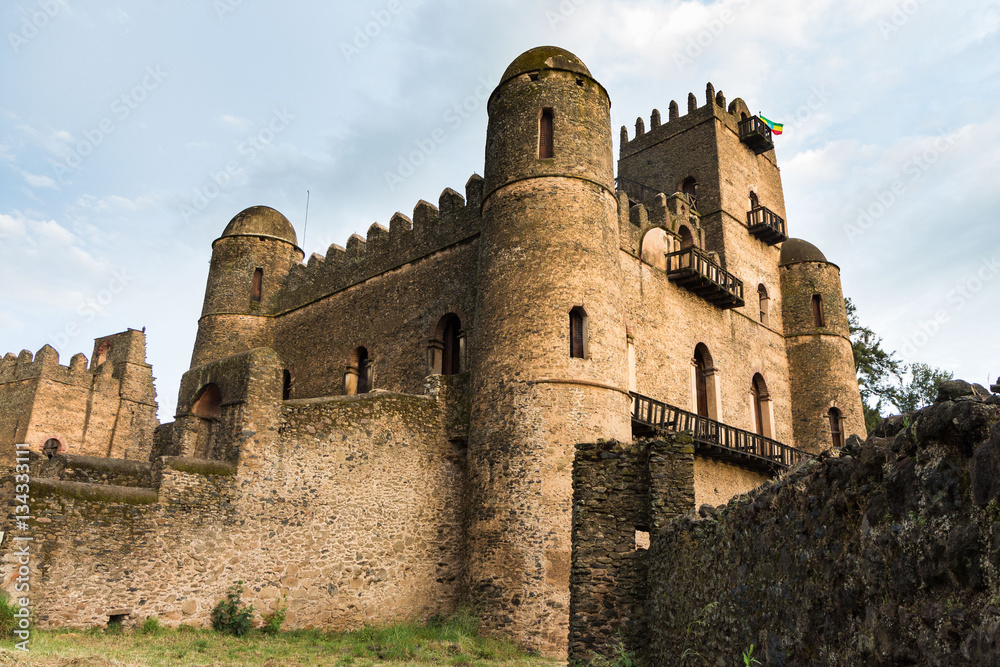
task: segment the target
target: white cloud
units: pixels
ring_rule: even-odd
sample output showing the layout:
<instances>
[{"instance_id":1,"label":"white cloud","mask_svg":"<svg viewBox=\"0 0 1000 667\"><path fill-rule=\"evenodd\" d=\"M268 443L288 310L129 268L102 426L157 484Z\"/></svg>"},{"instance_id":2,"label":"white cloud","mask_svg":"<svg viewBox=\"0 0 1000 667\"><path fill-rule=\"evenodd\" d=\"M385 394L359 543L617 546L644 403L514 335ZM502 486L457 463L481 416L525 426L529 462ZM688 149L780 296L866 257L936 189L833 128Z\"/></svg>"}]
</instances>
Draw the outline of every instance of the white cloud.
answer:
<instances>
[{"instance_id":1,"label":"white cloud","mask_svg":"<svg viewBox=\"0 0 1000 667\"><path fill-rule=\"evenodd\" d=\"M21 173L27 183L31 186L36 188L41 187L54 189L58 189L58 186L54 180L47 176L33 174L22 170Z\"/></svg>"},{"instance_id":2,"label":"white cloud","mask_svg":"<svg viewBox=\"0 0 1000 667\"><path fill-rule=\"evenodd\" d=\"M250 130L254 127L253 121L242 117L230 115L222 115L221 120L224 125L228 127L242 132Z\"/></svg>"}]
</instances>

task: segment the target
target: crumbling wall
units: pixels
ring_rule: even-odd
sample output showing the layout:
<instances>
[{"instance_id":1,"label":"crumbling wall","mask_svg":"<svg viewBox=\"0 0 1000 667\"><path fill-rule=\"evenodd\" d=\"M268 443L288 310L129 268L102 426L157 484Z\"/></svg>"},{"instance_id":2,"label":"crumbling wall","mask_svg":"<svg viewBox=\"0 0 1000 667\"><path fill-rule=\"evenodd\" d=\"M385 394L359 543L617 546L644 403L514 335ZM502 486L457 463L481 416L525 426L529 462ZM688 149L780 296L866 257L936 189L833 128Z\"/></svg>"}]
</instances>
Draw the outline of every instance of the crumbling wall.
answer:
<instances>
[{"instance_id":1,"label":"crumbling wall","mask_svg":"<svg viewBox=\"0 0 1000 667\"><path fill-rule=\"evenodd\" d=\"M578 445L573 470L573 550L571 576L569 654L571 659L587 659L597 654L610 655L612 642L620 641L631 651L644 644L649 535L655 533L672 518L690 512L694 506L694 454L690 435L682 434L624 444L611 441Z\"/></svg>"},{"instance_id":2,"label":"crumbling wall","mask_svg":"<svg viewBox=\"0 0 1000 667\"><path fill-rule=\"evenodd\" d=\"M676 520L654 537L650 554L649 664L734 664L753 643L755 657L765 665L863 664L868 665L1000 665L1000 458L1000 398L961 382L946 383L937 403L910 415L887 420L865 444L853 437L843 449L804 464L772 484L735 499L726 506Z\"/></svg>"}]
</instances>

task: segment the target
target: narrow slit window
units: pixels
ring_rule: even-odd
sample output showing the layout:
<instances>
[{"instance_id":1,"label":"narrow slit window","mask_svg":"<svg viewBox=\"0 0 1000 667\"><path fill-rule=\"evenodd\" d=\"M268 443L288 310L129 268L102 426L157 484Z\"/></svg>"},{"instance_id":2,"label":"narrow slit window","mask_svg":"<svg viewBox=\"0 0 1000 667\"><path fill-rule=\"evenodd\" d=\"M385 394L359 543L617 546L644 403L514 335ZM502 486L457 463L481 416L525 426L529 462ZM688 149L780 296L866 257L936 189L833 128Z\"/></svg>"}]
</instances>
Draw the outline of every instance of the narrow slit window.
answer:
<instances>
[{"instance_id":1,"label":"narrow slit window","mask_svg":"<svg viewBox=\"0 0 1000 667\"><path fill-rule=\"evenodd\" d=\"M554 154L553 125L553 108L543 108L541 112L539 128L539 158L552 158Z\"/></svg>"},{"instance_id":2,"label":"narrow slit window","mask_svg":"<svg viewBox=\"0 0 1000 667\"><path fill-rule=\"evenodd\" d=\"M292 384L292 379L290 371L287 369L283 369L283 379L282 400L288 400L291 398Z\"/></svg>"},{"instance_id":3,"label":"narrow slit window","mask_svg":"<svg viewBox=\"0 0 1000 667\"><path fill-rule=\"evenodd\" d=\"M823 312L822 297L819 293L812 296L812 310L814 325L814 327L819 328L825 327L824 315Z\"/></svg>"},{"instance_id":4,"label":"narrow slit window","mask_svg":"<svg viewBox=\"0 0 1000 667\"><path fill-rule=\"evenodd\" d=\"M262 291L263 269L258 267L254 271L251 288L251 300L257 302L261 300Z\"/></svg>"},{"instance_id":5,"label":"narrow slit window","mask_svg":"<svg viewBox=\"0 0 1000 667\"><path fill-rule=\"evenodd\" d=\"M842 422L840 410L836 408L830 408L828 415L830 427L832 443L835 448L839 448L843 446L842 426Z\"/></svg>"},{"instance_id":6,"label":"narrow slit window","mask_svg":"<svg viewBox=\"0 0 1000 667\"><path fill-rule=\"evenodd\" d=\"M769 325L769 296L765 286L762 283L758 285L759 309L759 321L766 326Z\"/></svg>"},{"instance_id":7,"label":"narrow slit window","mask_svg":"<svg viewBox=\"0 0 1000 667\"><path fill-rule=\"evenodd\" d=\"M583 308L578 306L573 308L570 312L570 354L571 358L587 358L587 317Z\"/></svg>"}]
</instances>

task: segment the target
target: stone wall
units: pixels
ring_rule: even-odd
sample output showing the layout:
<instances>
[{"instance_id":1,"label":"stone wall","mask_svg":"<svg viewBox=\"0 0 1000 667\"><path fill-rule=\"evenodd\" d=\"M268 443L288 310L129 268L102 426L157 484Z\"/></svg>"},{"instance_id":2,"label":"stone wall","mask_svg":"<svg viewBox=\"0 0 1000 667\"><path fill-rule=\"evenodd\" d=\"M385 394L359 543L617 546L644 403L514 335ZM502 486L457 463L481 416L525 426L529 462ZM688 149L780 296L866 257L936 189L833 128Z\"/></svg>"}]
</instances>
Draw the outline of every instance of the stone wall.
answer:
<instances>
[{"instance_id":1,"label":"stone wall","mask_svg":"<svg viewBox=\"0 0 1000 667\"><path fill-rule=\"evenodd\" d=\"M690 437L682 435L624 444L611 441L578 445L573 470L574 486L569 655L571 659L587 659L597 654L610 654L610 643L621 640L629 650L639 649L644 643L646 633L645 608L647 591L648 538L674 517L690 512L694 506L694 454Z\"/></svg>"},{"instance_id":2,"label":"stone wall","mask_svg":"<svg viewBox=\"0 0 1000 667\"><path fill-rule=\"evenodd\" d=\"M975 395L967 383L946 384L940 402L907 416L888 419L865 444L853 437L843 449L805 464L773 483L735 499L726 506L676 520L654 537L650 554L649 664L734 664L753 643L756 657L765 665L861 664L997 665L1000 624L1000 396Z\"/></svg>"},{"instance_id":3,"label":"stone wall","mask_svg":"<svg viewBox=\"0 0 1000 667\"><path fill-rule=\"evenodd\" d=\"M34 609L40 627L105 625L111 613L130 613L135 620L154 615L169 623L208 624L210 610L235 580L245 581L245 600L264 613L287 597L289 627L354 628L363 624L405 620L450 612L458 602L465 542L464 525L465 480L464 451L445 437L440 418L445 411L434 398L377 392L361 396L291 401L279 406L278 436L269 445L248 442L238 465L224 461L161 456L150 469L68 456L34 468L31 533L38 544L31 577ZM0 549L4 573L17 568L9 539ZM0 488L3 499L14 499L12 478L5 478ZM3 529L11 530L10 514Z\"/></svg>"}]
</instances>

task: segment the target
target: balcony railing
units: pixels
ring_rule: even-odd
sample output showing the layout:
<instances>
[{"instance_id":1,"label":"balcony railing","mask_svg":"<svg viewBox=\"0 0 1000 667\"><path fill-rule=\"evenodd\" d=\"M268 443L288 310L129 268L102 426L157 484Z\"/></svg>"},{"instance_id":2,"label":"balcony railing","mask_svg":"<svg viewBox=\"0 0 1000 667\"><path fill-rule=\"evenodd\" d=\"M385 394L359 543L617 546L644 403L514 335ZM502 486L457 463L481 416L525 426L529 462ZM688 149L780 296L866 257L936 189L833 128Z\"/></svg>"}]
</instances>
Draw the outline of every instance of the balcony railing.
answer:
<instances>
[{"instance_id":1,"label":"balcony railing","mask_svg":"<svg viewBox=\"0 0 1000 667\"><path fill-rule=\"evenodd\" d=\"M632 416L633 430L641 432L661 429L673 432L691 432L697 454L724 460L733 464L773 475L813 456L806 452L783 444L775 440L712 420L633 392L632 396L633 412Z\"/></svg>"},{"instance_id":2,"label":"balcony railing","mask_svg":"<svg viewBox=\"0 0 1000 667\"><path fill-rule=\"evenodd\" d=\"M740 140L753 150L758 155L774 148L771 130L758 116L752 116L739 122L738 127Z\"/></svg>"},{"instance_id":3,"label":"balcony railing","mask_svg":"<svg viewBox=\"0 0 1000 667\"><path fill-rule=\"evenodd\" d=\"M666 254L668 279L682 286L720 308L725 309L744 306L742 281L724 270L704 252L695 246L675 252Z\"/></svg>"},{"instance_id":4,"label":"balcony railing","mask_svg":"<svg viewBox=\"0 0 1000 667\"><path fill-rule=\"evenodd\" d=\"M747 221L749 232L769 245L773 245L782 242L787 239L784 220L766 207L758 206L747 212Z\"/></svg>"}]
</instances>

